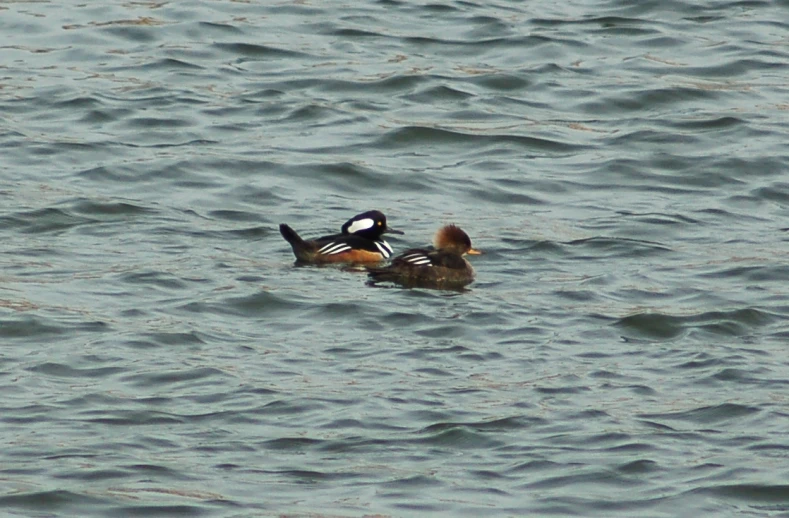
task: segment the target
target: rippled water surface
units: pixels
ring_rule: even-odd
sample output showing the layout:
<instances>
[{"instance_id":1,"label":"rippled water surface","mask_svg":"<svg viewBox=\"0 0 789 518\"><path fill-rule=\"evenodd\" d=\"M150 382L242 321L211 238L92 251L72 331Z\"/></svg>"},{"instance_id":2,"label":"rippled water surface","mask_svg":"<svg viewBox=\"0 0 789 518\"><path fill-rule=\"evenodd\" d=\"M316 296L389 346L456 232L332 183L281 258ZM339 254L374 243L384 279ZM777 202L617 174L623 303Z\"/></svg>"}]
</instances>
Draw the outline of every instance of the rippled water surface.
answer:
<instances>
[{"instance_id":1,"label":"rippled water surface","mask_svg":"<svg viewBox=\"0 0 789 518\"><path fill-rule=\"evenodd\" d=\"M418 2L224 1L207 2L0 2L0 508L9 516L535 516L789 516L789 267L787 263L789 215L789 4L785 2ZM461 292L369 286L358 269L298 267L277 226L285 221L308 237L334 232L352 215L375 207L407 234L389 239L396 250L427 244L438 225L457 222L486 254L472 258L478 280Z\"/></svg>"}]
</instances>

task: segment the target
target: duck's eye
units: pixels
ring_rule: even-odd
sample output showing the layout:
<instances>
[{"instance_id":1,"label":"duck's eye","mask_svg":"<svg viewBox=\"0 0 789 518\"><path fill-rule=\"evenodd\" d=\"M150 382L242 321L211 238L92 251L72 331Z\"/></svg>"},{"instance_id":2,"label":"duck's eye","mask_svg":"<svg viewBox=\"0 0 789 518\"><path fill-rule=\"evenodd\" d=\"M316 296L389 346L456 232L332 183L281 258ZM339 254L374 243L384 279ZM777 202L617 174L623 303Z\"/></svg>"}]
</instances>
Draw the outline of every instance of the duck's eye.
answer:
<instances>
[{"instance_id":1,"label":"duck's eye","mask_svg":"<svg viewBox=\"0 0 789 518\"><path fill-rule=\"evenodd\" d=\"M382 221L378 221L378 226L382 226L383 222L382 224Z\"/></svg>"}]
</instances>

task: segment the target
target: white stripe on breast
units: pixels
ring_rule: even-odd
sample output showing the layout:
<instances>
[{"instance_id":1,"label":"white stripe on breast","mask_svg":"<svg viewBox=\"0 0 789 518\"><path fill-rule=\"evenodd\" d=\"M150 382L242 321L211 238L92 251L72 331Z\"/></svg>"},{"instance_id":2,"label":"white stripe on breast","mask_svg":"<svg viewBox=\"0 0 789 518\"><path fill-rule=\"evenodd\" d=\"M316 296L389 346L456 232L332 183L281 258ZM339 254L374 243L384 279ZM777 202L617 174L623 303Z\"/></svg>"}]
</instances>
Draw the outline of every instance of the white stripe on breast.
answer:
<instances>
[{"instance_id":1,"label":"white stripe on breast","mask_svg":"<svg viewBox=\"0 0 789 518\"><path fill-rule=\"evenodd\" d=\"M382 240L383 241L375 241L374 243L384 257L384 258L388 258L392 255L393 251L387 242Z\"/></svg>"}]
</instances>

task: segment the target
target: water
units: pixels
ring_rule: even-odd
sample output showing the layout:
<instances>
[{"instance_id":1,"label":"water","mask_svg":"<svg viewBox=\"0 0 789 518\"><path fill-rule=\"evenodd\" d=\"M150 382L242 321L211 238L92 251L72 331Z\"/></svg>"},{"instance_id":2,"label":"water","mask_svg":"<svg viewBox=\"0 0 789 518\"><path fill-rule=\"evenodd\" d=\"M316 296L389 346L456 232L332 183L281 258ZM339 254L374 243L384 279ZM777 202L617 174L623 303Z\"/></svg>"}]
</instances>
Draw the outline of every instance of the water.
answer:
<instances>
[{"instance_id":1,"label":"water","mask_svg":"<svg viewBox=\"0 0 789 518\"><path fill-rule=\"evenodd\" d=\"M0 507L7 516L601 516L789 516L787 298L789 34L785 2L578 2L543 5L517 2L217 2L7 3L0 7L0 148L0 344ZM307 237L335 232L349 216L376 207L407 234L389 239L397 250L426 244L439 224L457 222L487 255L472 258L479 279L464 292L369 287L362 271L298 266L276 226L285 221Z\"/></svg>"}]
</instances>

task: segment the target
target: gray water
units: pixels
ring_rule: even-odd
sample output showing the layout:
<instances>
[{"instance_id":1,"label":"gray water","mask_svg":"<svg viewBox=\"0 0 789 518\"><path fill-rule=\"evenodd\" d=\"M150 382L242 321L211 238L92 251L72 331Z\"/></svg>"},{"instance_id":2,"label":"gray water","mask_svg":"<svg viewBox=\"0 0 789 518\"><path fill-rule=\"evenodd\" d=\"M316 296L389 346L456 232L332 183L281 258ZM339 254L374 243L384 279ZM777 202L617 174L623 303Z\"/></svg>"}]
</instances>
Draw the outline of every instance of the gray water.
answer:
<instances>
[{"instance_id":1,"label":"gray water","mask_svg":"<svg viewBox=\"0 0 789 518\"><path fill-rule=\"evenodd\" d=\"M789 302L789 178L789 2L353 2L207 2L0 3L0 510L6 516L288 516L789 516ZM464 292L368 286L357 269L299 267L276 226L285 221L307 237L335 232L348 217L367 209L381 209L404 234L389 240L396 250L425 245L442 223L458 223L486 255L472 257L478 279Z\"/></svg>"}]
</instances>

